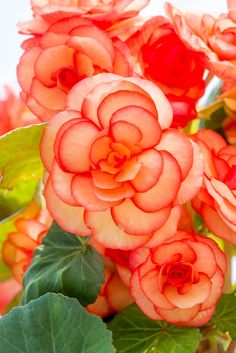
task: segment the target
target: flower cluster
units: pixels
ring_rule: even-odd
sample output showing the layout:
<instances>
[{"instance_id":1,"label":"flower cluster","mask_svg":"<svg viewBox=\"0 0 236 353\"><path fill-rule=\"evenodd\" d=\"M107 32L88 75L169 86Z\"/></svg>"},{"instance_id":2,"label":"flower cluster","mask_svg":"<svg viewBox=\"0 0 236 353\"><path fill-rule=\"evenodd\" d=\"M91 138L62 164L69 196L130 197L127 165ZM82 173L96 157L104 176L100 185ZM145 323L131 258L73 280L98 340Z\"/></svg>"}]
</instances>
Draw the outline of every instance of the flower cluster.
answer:
<instances>
[{"instance_id":1,"label":"flower cluster","mask_svg":"<svg viewBox=\"0 0 236 353\"><path fill-rule=\"evenodd\" d=\"M90 243L101 255L104 263L105 279L95 303L88 305L87 310L103 317L116 313L134 301L148 317L181 326L202 326L210 320L223 290L227 263L225 255L214 240L209 237L209 232L236 245L236 147L228 144L235 143L236 19L234 1L228 1L228 13L215 17L208 15L184 14L169 3L165 6L167 16L154 16L146 21L138 13L148 4L149 0L32 0L33 19L20 25L20 32L31 36L21 45L24 51L17 68L18 79L22 90L21 96L29 110L42 122L46 122L40 145L40 156L45 169L44 184L44 195L48 212L61 228L82 237L90 237ZM41 214L30 220L18 219L15 224L16 231L9 234L2 250L3 259L12 269L14 277L21 283L23 274L31 261L34 249L39 245L49 226L48 222L43 222ZM214 74L222 79L224 91L218 99L225 100L225 119L221 135L211 129L203 129L202 121L196 126L198 101L205 93L208 82ZM194 222L198 213L208 229L207 234L200 234ZM7 125L11 118L3 121ZM19 125L13 124L8 130Z\"/></svg>"}]
</instances>

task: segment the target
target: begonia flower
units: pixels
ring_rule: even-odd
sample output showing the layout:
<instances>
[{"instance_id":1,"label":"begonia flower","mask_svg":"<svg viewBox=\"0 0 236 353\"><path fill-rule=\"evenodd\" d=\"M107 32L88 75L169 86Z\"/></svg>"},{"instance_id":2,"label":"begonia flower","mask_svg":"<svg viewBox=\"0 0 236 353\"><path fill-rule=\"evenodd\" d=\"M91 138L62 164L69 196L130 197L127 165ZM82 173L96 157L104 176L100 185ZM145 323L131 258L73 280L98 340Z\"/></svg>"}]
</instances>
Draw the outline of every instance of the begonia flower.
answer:
<instances>
[{"instance_id":1,"label":"begonia flower","mask_svg":"<svg viewBox=\"0 0 236 353\"><path fill-rule=\"evenodd\" d=\"M170 104L163 93L154 83L138 78L126 78L110 74L102 74L86 79L76 85L69 93L66 104L68 110L58 114L50 120L44 131L41 143L41 157L48 174L47 182L44 193L49 212L61 227L70 232L84 236L92 235L97 242L108 248L127 250L143 245L152 246L174 234L181 212L181 205L192 199L196 194L202 182L203 162L198 146L178 130L169 128L172 122L172 112Z\"/></svg>"},{"instance_id":2,"label":"begonia flower","mask_svg":"<svg viewBox=\"0 0 236 353\"><path fill-rule=\"evenodd\" d=\"M31 263L33 257L34 251L41 243L42 238L45 236L52 222L52 220L46 209L40 211L38 215L31 219L19 218L15 221L15 225L16 231L9 233L7 238L4 242L2 248L2 257L5 264L9 266L12 270L13 276L18 283L22 285L23 276L27 269Z\"/></svg>"},{"instance_id":3,"label":"begonia flower","mask_svg":"<svg viewBox=\"0 0 236 353\"><path fill-rule=\"evenodd\" d=\"M212 73L224 80L236 80L236 68L235 64L236 56L236 25L235 18L229 14L223 14L217 17L207 14L183 13L169 3L166 3L166 12L178 35L185 44L187 46L198 53L202 54L203 62L207 69Z\"/></svg>"},{"instance_id":4,"label":"begonia flower","mask_svg":"<svg viewBox=\"0 0 236 353\"><path fill-rule=\"evenodd\" d=\"M44 35L25 41L24 46L25 52L21 58L17 71L18 73L18 79L23 91L22 96L30 110L38 116L42 121L46 121L57 112L65 109L66 98L69 91L75 84L86 77L90 77L102 72L112 72L124 76L130 76L132 72L129 62L129 51L125 43L117 39L112 39L103 31L94 25L88 20L77 17L59 20L49 27Z\"/></svg>"},{"instance_id":5,"label":"begonia flower","mask_svg":"<svg viewBox=\"0 0 236 353\"><path fill-rule=\"evenodd\" d=\"M204 67L200 59L200 55L193 50L186 47L176 34L172 25L165 17L157 16L146 22L127 42L135 61L139 64L142 76L156 83L165 93L180 97L196 100L201 97L204 92L205 86L203 78Z\"/></svg>"},{"instance_id":6,"label":"begonia flower","mask_svg":"<svg viewBox=\"0 0 236 353\"><path fill-rule=\"evenodd\" d=\"M207 323L213 314L217 301L221 295L224 283L224 276L226 269L226 258L224 254L212 239L202 236L184 231L179 231L174 237L155 248L150 249L144 248L140 248L131 252L130 259L130 264L132 269L131 286L131 293L136 303L145 314L152 319L157 320L164 320L172 324L182 326L201 326Z\"/></svg>"},{"instance_id":7,"label":"begonia flower","mask_svg":"<svg viewBox=\"0 0 236 353\"><path fill-rule=\"evenodd\" d=\"M235 244L236 244L236 146L227 145L226 141L217 133L211 130L206 130L202 129L192 138L197 142L201 149L204 157L205 172L204 173L203 184L196 197L193 202L193 205L195 209L203 218L206 225L212 233Z\"/></svg>"}]
</instances>

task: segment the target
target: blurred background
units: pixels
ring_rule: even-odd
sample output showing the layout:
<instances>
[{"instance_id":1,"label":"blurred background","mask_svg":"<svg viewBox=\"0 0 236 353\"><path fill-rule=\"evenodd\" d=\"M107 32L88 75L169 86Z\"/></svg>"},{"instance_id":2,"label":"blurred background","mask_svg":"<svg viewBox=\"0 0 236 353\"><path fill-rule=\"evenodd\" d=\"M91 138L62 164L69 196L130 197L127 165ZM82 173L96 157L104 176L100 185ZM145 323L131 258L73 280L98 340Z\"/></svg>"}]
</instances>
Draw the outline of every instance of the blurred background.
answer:
<instances>
[{"instance_id":1,"label":"blurred background","mask_svg":"<svg viewBox=\"0 0 236 353\"><path fill-rule=\"evenodd\" d=\"M31 18L30 0L13 0L3 1L0 1L0 76L0 87L4 84L12 85L16 88L18 87L16 78L15 69L21 54L20 46L24 36L17 34L17 22L27 20ZM182 9L209 12L210 14L224 12L226 8L226 0L172 0L171 2ZM164 0L151 0L149 6L142 13L146 15L153 15L164 14L163 5L166 1Z\"/></svg>"}]
</instances>

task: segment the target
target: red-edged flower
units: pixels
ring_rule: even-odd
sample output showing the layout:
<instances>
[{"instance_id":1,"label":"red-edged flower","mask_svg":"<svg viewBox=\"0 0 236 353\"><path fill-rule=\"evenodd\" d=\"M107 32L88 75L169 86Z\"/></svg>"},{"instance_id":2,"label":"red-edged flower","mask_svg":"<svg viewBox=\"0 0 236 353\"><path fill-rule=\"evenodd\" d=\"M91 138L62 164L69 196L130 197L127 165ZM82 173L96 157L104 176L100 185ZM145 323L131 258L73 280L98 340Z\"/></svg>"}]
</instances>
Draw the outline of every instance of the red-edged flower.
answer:
<instances>
[{"instance_id":1,"label":"red-edged flower","mask_svg":"<svg viewBox=\"0 0 236 353\"><path fill-rule=\"evenodd\" d=\"M195 209L203 218L206 225L212 233L235 244L236 244L236 161L236 147L227 145L226 141L218 134L211 130L201 130L192 138L197 142L201 149L204 157L205 170L204 174L203 185L193 203Z\"/></svg>"},{"instance_id":2,"label":"red-edged flower","mask_svg":"<svg viewBox=\"0 0 236 353\"><path fill-rule=\"evenodd\" d=\"M48 28L44 35L27 40L23 44L25 52L21 58L17 71L18 75L18 79L23 91L22 96L30 110L38 116L43 121L47 121L51 116L60 111L65 109L66 98L69 91L75 84L86 77L90 77L102 72L110 72L125 76L131 75L132 71L129 62L129 51L126 45L121 41L117 39L110 39L107 33L95 26L91 21L77 17L67 19L63 19L56 22Z\"/></svg>"},{"instance_id":3,"label":"red-edged flower","mask_svg":"<svg viewBox=\"0 0 236 353\"><path fill-rule=\"evenodd\" d=\"M175 32L173 27L165 17L159 16L153 18L145 23L127 42L136 62L138 63L143 77L153 81L167 94L194 100L200 98L204 92L205 86L203 78L204 67L200 59L200 55L184 45Z\"/></svg>"},{"instance_id":4,"label":"red-edged flower","mask_svg":"<svg viewBox=\"0 0 236 353\"><path fill-rule=\"evenodd\" d=\"M231 81L236 79L236 68L235 64L236 54L236 33L235 10L230 11L229 15L221 15L217 18L216 18L209 14L183 13L167 2L166 7L166 12L177 33L186 46L198 53L202 54L203 63L209 71L223 79Z\"/></svg>"},{"instance_id":5,"label":"red-edged flower","mask_svg":"<svg viewBox=\"0 0 236 353\"><path fill-rule=\"evenodd\" d=\"M181 214L180 206L194 197L202 182L203 162L198 146L176 129L168 129L172 122L172 110L165 96L159 88L151 82L136 78L124 78L117 75L101 74L91 78L85 79L76 85L68 95L67 104L68 111L62 112L51 119L44 132L41 144L41 157L49 175L44 193L49 211L63 229L81 235L91 235L105 247L127 250L143 245L152 246L172 235Z\"/></svg>"},{"instance_id":6,"label":"red-edged flower","mask_svg":"<svg viewBox=\"0 0 236 353\"><path fill-rule=\"evenodd\" d=\"M226 259L224 254L213 240L199 235L189 233L185 231L179 231L173 238L155 248L151 249L141 248L133 251L130 256L130 264L132 269L131 286L131 293L136 303L147 316L155 320L164 320L175 325L186 326L201 326L207 323L213 314L217 301L222 293L226 268Z\"/></svg>"},{"instance_id":7,"label":"red-edged flower","mask_svg":"<svg viewBox=\"0 0 236 353\"><path fill-rule=\"evenodd\" d=\"M7 238L3 244L2 251L2 256L3 260L12 270L13 276L21 285L22 283L23 276L30 264L33 256L34 251L40 244L43 237L47 232L52 222L52 220L46 209L45 209L32 219L19 218L15 221L15 225L16 231L9 233Z\"/></svg>"}]
</instances>

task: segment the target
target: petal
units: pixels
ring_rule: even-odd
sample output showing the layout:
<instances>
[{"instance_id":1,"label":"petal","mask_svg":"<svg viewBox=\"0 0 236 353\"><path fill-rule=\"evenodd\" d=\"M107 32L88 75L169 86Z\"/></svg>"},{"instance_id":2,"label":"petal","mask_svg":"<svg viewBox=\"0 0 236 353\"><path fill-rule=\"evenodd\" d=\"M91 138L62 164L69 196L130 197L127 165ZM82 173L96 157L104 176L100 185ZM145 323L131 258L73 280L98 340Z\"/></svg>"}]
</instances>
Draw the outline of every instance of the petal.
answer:
<instances>
[{"instance_id":1,"label":"petal","mask_svg":"<svg viewBox=\"0 0 236 353\"><path fill-rule=\"evenodd\" d=\"M155 232L148 242L145 245L145 247L152 248L156 247L160 245L171 238L177 233L177 229L181 215L181 206L177 206L173 208L172 207L169 217L163 226Z\"/></svg>"},{"instance_id":2,"label":"petal","mask_svg":"<svg viewBox=\"0 0 236 353\"><path fill-rule=\"evenodd\" d=\"M135 192L129 183L123 183L122 185L116 188L112 189L102 189L96 188L94 185L93 190L94 192L97 197L101 200L111 202L120 201L121 201L126 198L129 198L133 196ZM121 202L117 203L119 204Z\"/></svg>"},{"instance_id":3,"label":"petal","mask_svg":"<svg viewBox=\"0 0 236 353\"><path fill-rule=\"evenodd\" d=\"M84 222L84 208L80 207L76 207L68 205L61 200L55 193L53 189L51 180L49 178L45 187L44 192L45 197L48 210L57 223L64 229L69 232L82 236L91 236L91 231L89 230Z\"/></svg>"},{"instance_id":4,"label":"petal","mask_svg":"<svg viewBox=\"0 0 236 353\"><path fill-rule=\"evenodd\" d=\"M187 176L183 181L178 192L175 203L178 204L183 204L194 198L202 184L204 166L203 162L203 158L200 151L199 147L194 143L193 144L193 162L192 167L189 172Z\"/></svg>"},{"instance_id":5,"label":"petal","mask_svg":"<svg viewBox=\"0 0 236 353\"><path fill-rule=\"evenodd\" d=\"M151 302L153 304L159 308L166 309L175 309L174 305L170 303L166 297L160 292L159 287L159 275L158 273L155 269L148 272L142 277L140 279L140 285L144 293Z\"/></svg>"},{"instance_id":6,"label":"petal","mask_svg":"<svg viewBox=\"0 0 236 353\"><path fill-rule=\"evenodd\" d=\"M207 299L206 299L202 305L202 306L201 310L205 310L209 309L213 306L215 306L218 300L222 294L224 283L224 274L219 267L218 267L214 275L211 279L212 287L211 292Z\"/></svg>"},{"instance_id":7,"label":"petal","mask_svg":"<svg viewBox=\"0 0 236 353\"><path fill-rule=\"evenodd\" d=\"M119 121L116 123L112 124L110 128L110 132L113 138L116 142L119 142L128 145L132 145L136 144L141 140L142 136L142 134L138 127L133 124L130 123L125 121Z\"/></svg>"},{"instance_id":8,"label":"petal","mask_svg":"<svg viewBox=\"0 0 236 353\"><path fill-rule=\"evenodd\" d=\"M211 282L207 276L203 274L200 274L200 278L198 283L192 284L188 290L185 294L179 294L177 287L173 286L167 286L164 290L164 294L169 301L174 305L179 308L184 309L190 308L197 304L199 304L205 301L209 296L211 292L211 286L212 288Z\"/></svg>"},{"instance_id":9,"label":"petal","mask_svg":"<svg viewBox=\"0 0 236 353\"><path fill-rule=\"evenodd\" d=\"M186 240L186 243L192 248L196 255L196 259L193 264L195 269L199 272L201 272L207 274L209 278L213 277L217 269L217 265L215 255L212 248L207 244L203 242L197 241L199 242Z\"/></svg>"},{"instance_id":10,"label":"petal","mask_svg":"<svg viewBox=\"0 0 236 353\"><path fill-rule=\"evenodd\" d=\"M113 275L112 277L105 288L105 295L109 304L113 310L114 309L117 313L118 312L122 310L133 302L133 299L130 294L128 289L123 283L118 276L119 275Z\"/></svg>"},{"instance_id":11,"label":"petal","mask_svg":"<svg viewBox=\"0 0 236 353\"><path fill-rule=\"evenodd\" d=\"M162 209L161 211L152 213L148 213L144 212L135 206L131 200L126 199L123 203L119 205L112 208L111 212L114 222L122 228L126 232L130 234L140 235L153 233L157 229L158 229L165 223L169 216L170 212L169 208Z\"/></svg>"},{"instance_id":12,"label":"petal","mask_svg":"<svg viewBox=\"0 0 236 353\"><path fill-rule=\"evenodd\" d=\"M91 173L94 185L98 188L103 189L114 189L120 186L122 184L114 179L114 175L107 173L100 171L102 170L96 169L98 170L92 170Z\"/></svg>"},{"instance_id":13,"label":"petal","mask_svg":"<svg viewBox=\"0 0 236 353\"><path fill-rule=\"evenodd\" d=\"M188 262L193 264L196 260L196 255L194 249L192 249L189 245L184 242L178 241L172 241L172 242L158 246L154 251L152 255L152 261L159 266L160 266L170 261L171 257L176 254L180 256L180 261Z\"/></svg>"},{"instance_id":14,"label":"petal","mask_svg":"<svg viewBox=\"0 0 236 353\"><path fill-rule=\"evenodd\" d=\"M197 304L191 308L186 309L182 309L176 308L172 310L166 310L158 308L156 308L157 312L163 317L163 319L172 324L177 325L184 325L188 324L189 321L194 319L199 312L201 307L201 304Z\"/></svg>"},{"instance_id":15,"label":"petal","mask_svg":"<svg viewBox=\"0 0 236 353\"><path fill-rule=\"evenodd\" d=\"M152 114L156 116L157 112L154 104L152 100L146 95L138 92L126 90L121 90L109 94L103 99L98 108L97 112L100 123L103 127L107 127L113 114L117 111L126 107L135 106L142 108L149 111Z\"/></svg>"},{"instance_id":16,"label":"petal","mask_svg":"<svg viewBox=\"0 0 236 353\"><path fill-rule=\"evenodd\" d=\"M145 109L137 106L132 105L132 106L125 107L115 112L112 116L110 123L111 127L115 123L119 121L124 121L130 123L138 128L142 134L142 139L137 144L143 148L149 148L157 145L161 137L161 130L159 125L155 116Z\"/></svg>"},{"instance_id":17,"label":"petal","mask_svg":"<svg viewBox=\"0 0 236 353\"><path fill-rule=\"evenodd\" d=\"M112 202L107 201L107 202L100 199L95 194L91 177L83 174L78 174L80 175L75 175L72 181L71 187L71 191L73 196L77 203L84 207L87 210L93 211L97 211L106 210L106 209L119 203L120 202Z\"/></svg>"},{"instance_id":18,"label":"petal","mask_svg":"<svg viewBox=\"0 0 236 353\"><path fill-rule=\"evenodd\" d=\"M57 160L54 160L52 168L51 179L52 185L55 192L59 198L67 204L73 206L78 206L78 204L73 197L71 191L71 185L74 174L64 172L58 165L56 161Z\"/></svg>"},{"instance_id":19,"label":"petal","mask_svg":"<svg viewBox=\"0 0 236 353\"><path fill-rule=\"evenodd\" d=\"M66 67L73 67L73 50L64 45L59 45L51 47L46 49L42 50L35 63L35 75L38 80L44 85L48 87L56 86L56 81L52 79L53 74L55 74L60 69Z\"/></svg>"},{"instance_id":20,"label":"petal","mask_svg":"<svg viewBox=\"0 0 236 353\"><path fill-rule=\"evenodd\" d=\"M76 118L81 117L80 113L70 112L65 112L67 111L59 113L53 117L44 129L40 145L40 152L42 161L46 169L49 171L51 170L52 164L54 158L54 154L53 145L59 129L63 124L70 120L72 120Z\"/></svg>"},{"instance_id":21,"label":"petal","mask_svg":"<svg viewBox=\"0 0 236 353\"><path fill-rule=\"evenodd\" d=\"M125 163L125 165L123 165L122 170L115 176L115 180L119 182L131 181L136 177L139 172L141 167L141 163L139 162L138 161L136 157L133 157L133 158Z\"/></svg>"},{"instance_id":22,"label":"petal","mask_svg":"<svg viewBox=\"0 0 236 353\"><path fill-rule=\"evenodd\" d=\"M193 162L193 150L192 145L189 139L176 129L169 129L163 133L161 140L156 148L159 150L164 150L170 153L177 161L180 167L182 174L183 180L187 176L192 166Z\"/></svg>"},{"instance_id":23,"label":"petal","mask_svg":"<svg viewBox=\"0 0 236 353\"><path fill-rule=\"evenodd\" d=\"M35 78L34 78L32 82L32 84L30 92L33 97L41 106L46 108L47 109L52 109L56 111L59 110L64 110L66 101L66 93L60 89L61 88L55 87L49 88L43 85L40 81Z\"/></svg>"},{"instance_id":24,"label":"petal","mask_svg":"<svg viewBox=\"0 0 236 353\"><path fill-rule=\"evenodd\" d=\"M227 240L232 243L236 245L236 233L227 226L222 219L214 209L206 205L203 205L202 210L202 216L206 225L212 233L223 239Z\"/></svg>"},{"instance_id":25,"label":"petal","mask_svg":"<svg viewBox=\"0 0 236 353\"><path fill-rule=\"evenodd\" d=\"M113 142L113 141L110 137L106 136L102 136L97 138L96 138L91 147L90 152L90 158L93 164L96 165L101 161L104 160L106 160L108 155L112 150L110 146Z\"/></svg>"},{"instance_id":26,"label":"petal","mask_svg":"<svg viewBox=\"0 0 236 353\"><path fill-rule=\"evenodd\" d=\"M150 212L154 212L170 205L173 201L176 196L178 191L180 187L181 176L181 172L179 167L176 161L169 153L165 151L160 151L163 159L163 169L160 177L154 187L143 193L138 193L134 196L133 200L137 207L138 207L144 211Z\"/></svg>"},{"instance_id":27,"label":"petal","mask_svg":"<svg viewBox=\"0 0 236 353\"><path fill-rule=\"evenodd\" d=\"M136 176L135 177L131 182L137 192L144 192L148 190L154 186L157 182L163 170L163 161L162 157L160 153L153 149L152 149L142 152L137 158L137 163L141 165L140 169Z\"/></svg>"},{"instance_id":28,"label":"petal","mask_svg":"<svg viewBox=\"0 0 236 353\"><path fill-rule=\"evenodd\" d=\"M157 314L157 313L153 304L146 296L143 291L140 285L139 279L138 270L136 270L131 277L130 292L134 299L136 303L144 313L145 315L154 320L162 320L161 316Z\"/></svg>"},{"instance_id":29,"label":"petal","mask_svg":"<svg viewBox=\"0 0 236 353\"><path fill-rule=\"evenodd\" d=\"M63 134L60 140L59 147L59 158L62 164L66 171L73 173L78 173L82 172L89 171L90 167L90 155L89 157L90 147L92 142L99 131L95 125L88 121L81 121L81 122L74 124L67 129Z\"/></svg>"},{"instance_id":30,"label":"petal","mask_svg":"<svg viewBox=\"0 0 236 353\"><path fill-rule=\"evenodd\" d=\"M122 228L118 227L114 222L110 213L110 209L102 212L89 212L88 210L85 214L85 221L87 225L92 231L93 236L97 242L108 248L124 250L129 250L134 249L144 244L151 236L146 235L140 236L130 235L124 232Z\"/></svg>"},{"instance_id":31,"label":"petal","mask_svg":"<svg viewBox=\"0 0 236 353\"><path fill-rule=\"evenodd\" d=\"M186 326L197 327L205 325L211 318L214 313L215 309L215 307L213 307L211 308L203 311L201 307L201 311L196 315L194 319L190 321L185 324Z\"/></svg>"},{"instance_id":32,"label":"petal","mask_svg":"<svg viewBox=\"0 0 236 353\"><path fill-rule=\"evenodd\" d=\"M34 66L35 62L41 51L41 50L37 45L36 47L32 47L30 50L25 52L22 56L19 64L17 67L17 76L20 85L25 92L29 93L32 81L35 75L34 70Z\"/></svg>"}]
</instances>

